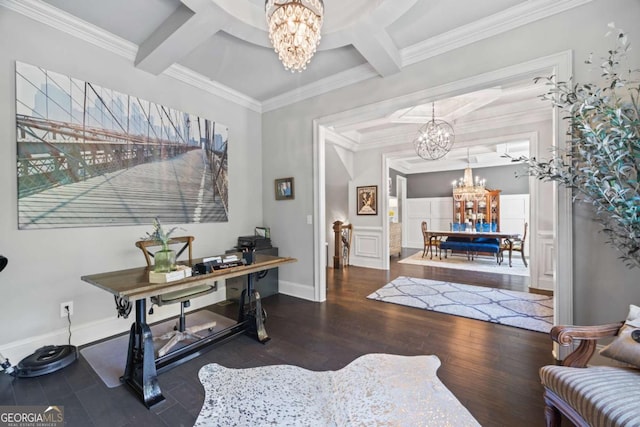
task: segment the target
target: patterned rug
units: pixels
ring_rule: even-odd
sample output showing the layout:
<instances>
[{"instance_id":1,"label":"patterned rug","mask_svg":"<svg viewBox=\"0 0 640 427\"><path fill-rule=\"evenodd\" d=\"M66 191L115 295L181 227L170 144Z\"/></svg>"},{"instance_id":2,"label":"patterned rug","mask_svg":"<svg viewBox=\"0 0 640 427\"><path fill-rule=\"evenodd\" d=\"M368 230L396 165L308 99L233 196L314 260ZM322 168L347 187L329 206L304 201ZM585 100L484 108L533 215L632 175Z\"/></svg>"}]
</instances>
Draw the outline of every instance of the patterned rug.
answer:
<instances>
[{"instance_id":1,"label":"patterned rug","mask_svg":"<svg viewBox=\"0 0 640 427\"><path fill-rule=\"evenodd\" d=\"M469 412L435 374L441 362L436 355L405 356L386 354L366 354L356 359L343 368L335 371L312 371L291 365L275 365L241 369L227 368L215 363L206 365L199 370L199 378L204 388L205 396L203 405L194 427L225 426L414 426L420 425L470 427L481 426Z\"/></svg>"},{"instance_id":2,"label":"patterned rug","mask_svg":"<svg viewBox=\"0 0 640 427\"><path fill-rule=\"evenodd\" d=\"M366 298L413 307L516 327L535 331L548 333L553 325L553 297L536 294L468 285L400 276Z\"/></svg>"},{"instance_id":3,"label":"patterned rug","mask_svg":"<svg viewBox=\"0 0 640 427\"><path fill-rule=\"evenodd\" d=\"M429 254L422 258L423 251L420 251L397 262L401 263L434 267L486 272L522 276L529 276L529 269L524 266L519 253L514 253L512 257L512 267L509 267L508 260L508 254L505 254L505 260L501 265L497 264L495 258L486 256L480 257L476 257L473 261L467 260L466 256L457 255L450 255L446 258L440 259L434 255L433 259L429 259Z\"/></svg>"}]
</instances>

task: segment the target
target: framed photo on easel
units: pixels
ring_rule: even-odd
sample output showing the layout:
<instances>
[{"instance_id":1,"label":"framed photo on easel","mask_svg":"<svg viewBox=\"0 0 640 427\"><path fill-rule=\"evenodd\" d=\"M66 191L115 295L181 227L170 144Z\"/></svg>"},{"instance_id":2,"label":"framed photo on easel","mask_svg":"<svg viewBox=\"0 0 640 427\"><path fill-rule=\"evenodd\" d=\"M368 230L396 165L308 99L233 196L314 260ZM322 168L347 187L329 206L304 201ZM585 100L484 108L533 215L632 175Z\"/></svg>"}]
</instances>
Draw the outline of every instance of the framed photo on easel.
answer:
<instances>
[{"instance_id":1,"label":"framed photo on easel","mask_svg":"<svg viewBox=\"0 0 640 427\"><path fill-rule=\"evenodd\" d=\"M377 188L379 188L375 185L373 186L367 186L357 187L357 215L377 215Z\"/></svg>"}]
</instances>

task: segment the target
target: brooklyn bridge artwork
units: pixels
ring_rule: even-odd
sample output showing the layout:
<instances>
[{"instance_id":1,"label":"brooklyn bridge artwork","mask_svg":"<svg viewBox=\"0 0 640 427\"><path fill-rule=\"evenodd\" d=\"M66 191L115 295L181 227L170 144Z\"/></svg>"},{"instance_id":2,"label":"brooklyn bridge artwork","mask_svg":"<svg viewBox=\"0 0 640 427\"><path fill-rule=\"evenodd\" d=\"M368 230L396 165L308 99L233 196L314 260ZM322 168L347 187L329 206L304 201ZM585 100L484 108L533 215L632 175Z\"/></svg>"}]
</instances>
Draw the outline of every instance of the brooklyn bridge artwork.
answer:
<instances>
[{"instance_id":1,"label":"brooklyn bridge artwork","mask_svg":"<svg viewBox=\"0 0 640 427\"><path fill-rule=\"evenodd\" d=\"M18 179L18 228L33 229L150 224L156 216L165 224L182 223L224 222L228 220L228 128L216 122L35 66L16 62L17 175Z\"/></svg>"}]
</instances>

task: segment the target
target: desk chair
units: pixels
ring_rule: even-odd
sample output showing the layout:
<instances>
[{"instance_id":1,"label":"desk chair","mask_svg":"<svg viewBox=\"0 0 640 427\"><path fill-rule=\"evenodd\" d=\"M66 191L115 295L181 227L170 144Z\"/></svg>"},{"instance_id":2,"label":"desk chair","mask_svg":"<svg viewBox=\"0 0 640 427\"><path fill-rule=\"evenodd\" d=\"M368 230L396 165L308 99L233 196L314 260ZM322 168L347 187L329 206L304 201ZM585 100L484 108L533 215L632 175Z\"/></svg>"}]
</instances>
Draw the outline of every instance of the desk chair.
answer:
<instances>
[{"instance_id":1,"label":"desk chair","mask_svg":"<svg viewBox=\"0 0 640 427\"><path fill-rule=\"evenodd\" d=\"M512 245L511 251L521 252L521 257L525 267L528 267L524 252L525 242L527 235L528 223L524 223L524 231L523 235L521 239L514 239ZM503 252L509 250L509 244L503 241L501 248L501 258L503 258ZM511 261L511 258L508 260Z\"/></svg>"},{"instance_id":2,"label":"desk chair","mask_svg":"<svg viewBox=\"0 0 640 427\"><path fill-rule=\"evenodd\" d=\"M159 337L154 337L154 339L169 340L163 347L158 350L158 356L162 357L179 342L186 339L200 339L203 337L196 333L205 330L211 331L217 322L210 322L200 325L196 325L186 328L186 321L184 309L190 307L190 299L202 296L213 292L214 287L210 285L202 285L190 288L150 297L151 303L158 306L179 303L181 308L179 318L174 330ZM193 236L184 236L182 237L174 237L170 239L169 245L180 248L176 251L176 260L188 249L188 263L192 266L192 248ZM148 267L153 267L152 260L154 253L162 247L162 243L155 241L150 241L144 240L136 242L136 246L142 250ZM152 307L149 313L152 314Z\"/></svg>"}]
</instances>

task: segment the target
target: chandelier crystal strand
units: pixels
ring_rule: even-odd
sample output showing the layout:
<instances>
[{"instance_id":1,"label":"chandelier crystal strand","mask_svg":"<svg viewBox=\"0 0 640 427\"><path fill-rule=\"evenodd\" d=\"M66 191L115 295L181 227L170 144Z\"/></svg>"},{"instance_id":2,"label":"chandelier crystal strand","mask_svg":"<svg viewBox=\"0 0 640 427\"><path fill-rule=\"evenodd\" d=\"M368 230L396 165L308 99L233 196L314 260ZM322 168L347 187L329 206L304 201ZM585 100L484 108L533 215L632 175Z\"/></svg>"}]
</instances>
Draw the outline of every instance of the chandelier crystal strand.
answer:
<instances>
[{"instance_id":1,"label":"chandelier crystal strand","mask_svg":"<svg viewBox=\"0 0 640 427\"><path fill-rule=\"evenodd\" d=\"M474 184L472 170L469 164L469 151L467 148L467 166L464 171L464 176L457 181L453 181L453 198L457 201L479 201L485 198L486 191L485 185L486 183L486 179L480 179L477 175Z\"/></svg>"},{"instance_id":2,"label":"chandelier crystal strand","mask_svg":"<svg viewBox=\"0 0 640 427\"><path fill-rule=\"evenodd\" d=\"M321 30L323 22L324 5L322 0L279 0L265 0L265 10L270 40L284 67L292 72L301 72L311 60L321 39Z\"/></svg>"},{"instance_id":3,"label":"chandelier crystal strand","mask_svg":"<svg viewBox=\"0 0 640 427\"><path fill-rule=\"evenodd\" d=\"M435 120L435 106L432 102L432 120L424 124L418 131L418 135L413 141L415 150L418 156L426 160L436 160L445 156L451 149L455 139L455 135L452 126L444 120Z\"/></svg>"}]
</instances>

